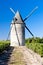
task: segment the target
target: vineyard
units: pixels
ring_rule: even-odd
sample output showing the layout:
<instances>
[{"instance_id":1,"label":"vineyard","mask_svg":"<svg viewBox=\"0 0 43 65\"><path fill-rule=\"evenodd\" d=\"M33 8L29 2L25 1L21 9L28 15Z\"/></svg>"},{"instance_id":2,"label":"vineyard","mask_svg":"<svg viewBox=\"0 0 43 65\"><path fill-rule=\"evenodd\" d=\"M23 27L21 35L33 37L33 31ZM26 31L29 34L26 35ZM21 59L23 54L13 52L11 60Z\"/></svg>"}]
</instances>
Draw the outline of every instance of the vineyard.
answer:
<instances>
[{"instance_id":1,"label":"vineyard","mask_svg":"<svg viewBox=\"0 0 43 65\"><path fill-rule=\"evenodd\" d=\"M10 44L10 42L8 41L0 41L0 53L1 53L5 50L9 48Z\"/></svg>"},{"instance_id":2,"label":"vineyard","mask_svg":"<svg viewBox=\"0 0 43 65\"><path fill-rule=\"evenodd\" d=\"M26 39L26 46L35 52L41 55L42 58L43 56L43 37L42 39L38 38L33 39L35 38L28 38L30 39Z\"/></svg>"},{"instance_id":3,"label":"vineyard","mask_svg":"<svg viewBox=\"0 0 43 65\"><path fill-rule=\"evenodd\" d=\"M41 55L42 58L43 56L43 39L36 38L38 39L34 38L36 39L32 38L28 38L30 39L26 39L25 44L27 48L28 48ZM0 41L0 53L1 53L5 50L9 48L10 44L10 41Z\"/></svg>"}]
</instances>

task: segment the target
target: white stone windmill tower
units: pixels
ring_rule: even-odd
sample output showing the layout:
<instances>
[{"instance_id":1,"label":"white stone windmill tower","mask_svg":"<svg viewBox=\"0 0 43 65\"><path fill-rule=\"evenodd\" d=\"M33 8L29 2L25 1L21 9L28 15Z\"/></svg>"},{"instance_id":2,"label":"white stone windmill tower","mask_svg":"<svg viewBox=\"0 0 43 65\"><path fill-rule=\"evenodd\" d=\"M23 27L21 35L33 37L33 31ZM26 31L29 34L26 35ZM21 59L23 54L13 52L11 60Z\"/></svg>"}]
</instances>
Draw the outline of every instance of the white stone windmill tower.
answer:
<instances>
[{"instance_id":1,"label":"white stone windmill tower","mask_svg":"<svg viewBox=\"0 0 43 65\"><path fill-rule=\"evenodd\" d=\"M24 21L28 19L31 15L38 7L35 7L27 17L23 20L19 12L17 10L16 15L13 9L11 7L10 9L15 15L12 21L11 26L10 33L9 31L8 38L10 34L10 38L11 46L24 46L25 44L25 27L29 32L33 37L33 35L26 25Z\"/></svg>"},{"instance_id":2,"label":"white stone windmill tower","mask_svg":"<svg viewBox=\"0 0 43 65\"><path fill-rule=\"evenodd\" d=\"M11 26L12 27L10 35L11 46L15 46L24 45L25 41L25 28L24 24L26 24L21 21L23 21L18 11L17 11L14 18L13 18Z\"/></svg>"}]
</instances>

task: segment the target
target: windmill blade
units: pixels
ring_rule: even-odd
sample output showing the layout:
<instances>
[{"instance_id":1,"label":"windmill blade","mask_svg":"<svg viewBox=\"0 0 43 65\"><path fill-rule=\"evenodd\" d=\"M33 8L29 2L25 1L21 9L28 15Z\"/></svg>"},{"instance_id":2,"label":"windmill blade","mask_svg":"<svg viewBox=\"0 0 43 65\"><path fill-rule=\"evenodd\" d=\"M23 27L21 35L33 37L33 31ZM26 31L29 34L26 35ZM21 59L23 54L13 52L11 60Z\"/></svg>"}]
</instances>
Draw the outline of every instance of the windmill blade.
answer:
<instances>
[{"instance_id":1,"label":"windmill blade","mask_svg":"<svg viewBox=\"0 0 43 65\"><path fill-rule=\"evenodd\" d=\"M25 21L33 14L36 9L38 9L38 6L36 6L30 13L27 17L26 15L26 18L23 20Z\"/></svg>"},{"instance_id":2,"label":"windmill blade","mask_svg":"<svg viewBox=\"0 0 43 65\"><path fill-rule=\"evenodd\" d=\"M8 37L9 38L12 27L11 28L8 34L7 39L8 41Z\"/></svg>"},{"instance_id":3,"label":"windmill blade","mask_svg":"<svg viewBox=\"0 0 43 65\"><path fill-rule=\"evenodd\" d=\"M10 28L9 34L8 32L7 41L10 35L11 30L13 26ZM13 24L15 23L10 23Z\"/></svg>"},{"instance_id":4,"label":"windmill blade","mask_svg":"<svg viewBox=\"0 0 43 65\"><path fill-rule=\"evenodd\" d=\"M8 34L7 41L10 35L11 30L13 26L10 28L10 30ZM13 24L11 25L16 24L14 22L9 25ZM16 17L14 21L17 21L17 19Z\"/></svg>"},{"instance_id":5,"label":"windmill blade","mask_svg":"<svg viewBox=\"0 0 43 65\"><path fill-rule=\"evenodd\" d=\"M14 15L15 13L15 12L11 7L10 10L11 10Z\"/></svg>"},{"instance_id":6,"label":"windmill blade","mask_svg":"<svg viewBox=\"0 0 43 65\"><path fill-rule=\"evenodd\" d=\"M8 39L9 38L12 27L11 27L7 37L7 41ZM11 8L9 9L11 10L13 14L15 14L14 10ZM10 25L13 24L12 22Z\"/></svg>"},{"instance_id":7,"label":"windmill blade","mask_svg":"<svg viewBox=\"0 0 43 65\"><path fill-rule=\"evenodd\" d=\"M9 31L7 39L7 41L10 35L10 31Z\"/></svg>"},{"instance_id":8,"label":"windmill blade","mask_svg":"<svg viewBox=\"0 0 43 65\"><path fill-rule=\"evenodd\" d=\"M34 36L31 31L30 31L26 25L25 26L25 27L33 37L34 37Z\"/></svg>"}]
</instances>

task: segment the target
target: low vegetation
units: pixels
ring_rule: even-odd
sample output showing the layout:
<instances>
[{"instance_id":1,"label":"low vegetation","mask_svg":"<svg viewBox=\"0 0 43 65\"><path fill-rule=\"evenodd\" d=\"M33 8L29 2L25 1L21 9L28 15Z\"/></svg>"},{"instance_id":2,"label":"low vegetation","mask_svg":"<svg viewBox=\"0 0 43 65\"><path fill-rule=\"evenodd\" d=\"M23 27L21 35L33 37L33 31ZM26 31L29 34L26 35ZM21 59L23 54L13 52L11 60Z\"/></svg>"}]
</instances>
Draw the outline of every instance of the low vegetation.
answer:
<instances>
[{"instance_id":1,"label":"low vegetation","mask_svg":"<svg viewBox=\"0 0 43 65\"><path fill-rule=\"evenodd\" d=\"M43 57L43 38L40 38L42 39L35 37L37 38L32 38L26 39L26 46L34 51L39 54Z\"/></svg>"},{"instance_id":2,"label":"low vegetation","mask_svg":"<svg viewBox=\"0 0 43 65\"><path fill-rule=\"evenodd\" d=\"M10 46L10 42L8 41L0 41L0 53L1 53Z\"/></svg>"},{"instance_id":3,"label":"low vegetation","mask_svg":"<svg viewBox=\"0 0 43 65\"><path fill-rule=\"evenodd\" d=\"M37 38L30 38L26 39L26 40L25 43L26 41L26 46L34 51L39 54L43 57L43 38L35 37ZM2 53L5 49L9 48L10 44L10 41L0 41L0 53Z\"/></svg>"}]
</instances>

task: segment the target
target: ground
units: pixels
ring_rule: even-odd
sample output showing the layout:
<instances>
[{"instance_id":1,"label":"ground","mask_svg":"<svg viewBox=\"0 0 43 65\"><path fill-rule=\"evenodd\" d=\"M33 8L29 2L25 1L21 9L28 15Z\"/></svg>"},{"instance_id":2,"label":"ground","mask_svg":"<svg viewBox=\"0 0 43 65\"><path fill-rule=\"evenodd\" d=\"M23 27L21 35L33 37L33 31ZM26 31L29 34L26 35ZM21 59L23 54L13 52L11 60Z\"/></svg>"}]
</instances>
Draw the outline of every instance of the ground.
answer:
<instances>
[{"instance_id":1,"label":"ground","mask_svg":"<svg viewBox=\"0 0 43 65\"><path fill-rule=\"evenodd\" d=\"M0 65L43 65L43 58L39 57L41 56L39 55L38 54L33 52L33 51L29 49L24 46L20 46L18 47L10 47L10 49L6 51L3 51L5 52L1 55L0 56Z\"/></svg>"}]
</instances>

